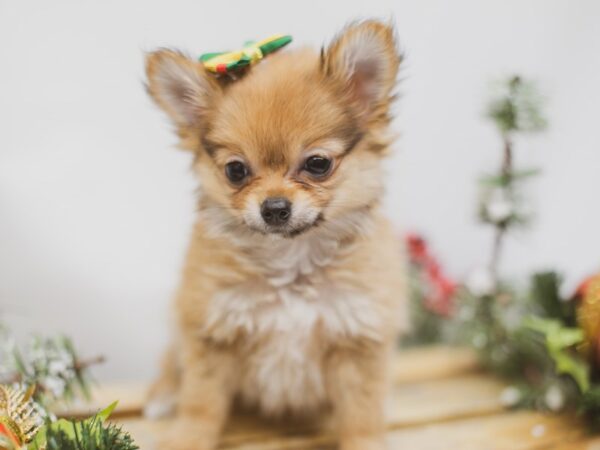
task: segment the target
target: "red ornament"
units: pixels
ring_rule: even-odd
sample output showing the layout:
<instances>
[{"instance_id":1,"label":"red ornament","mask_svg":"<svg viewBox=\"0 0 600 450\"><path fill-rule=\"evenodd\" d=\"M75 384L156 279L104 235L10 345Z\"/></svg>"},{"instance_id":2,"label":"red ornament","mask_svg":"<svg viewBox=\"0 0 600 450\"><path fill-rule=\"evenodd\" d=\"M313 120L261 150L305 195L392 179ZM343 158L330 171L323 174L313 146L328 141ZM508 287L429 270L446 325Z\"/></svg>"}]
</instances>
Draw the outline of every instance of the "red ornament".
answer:
<instances>
[{"instance_id":1,"label":"red ornament","mask_svg":"<svg viewBox=\"0 0 600 450\"><path fill-rule=\"evenodd\" d=\"M427 286L427 290L424 302L427 309L437 314L444 316L451 316L454 306L453 299L457 287L456 283L444 274L438 261L430 252L424 238L416 234L408 234L406 240L411 263L418 267L423 273Z\"/></svg>"},{"instance_id":2,"label":"red ornament","mask_svg":"<svg viewBox=\"0 0 600 450\"><path fill-rule=\"evenodd\" d=\"M0 441L0 450L10 450L13 448L20 448L23 443L19 438L17 434L13 429L8 423L3 423L3 421L0 421L0 436L6 437L6 440L14 447L7 448L3 446Z\"/></svg>"},{"instance_id":3,"label":"red ornament","mask_svg":"<svg viewBox=\"0 0 600 450\"><path fill-rule=\"evenodd\" d=\"M585 295L590 285L596 278L600 277L600 274L596 274L588 277L579 285L573 297L574 299L579 300Z\"/></svg>"},{"instance_id":4,"label":"red ornament","mask_svg":"<svg viewBox=\"0 0 600 450\"><path fill-rule=\"evenodd\" d=\"M0 444L0 450L6 450L3 446L2 442L10 444L9 449L19 449L25 444L29 443L33 438L41 426L40 422L41 418L31 398L35 387L31 387L25 391L15 390L0 384L0 437L4 438Z\"/></svg>"},{"instance_id":5,"label":"red ornament","mask_svg":"<svg viewBox=\"0 0 600 450\"><path fill-rule=\"evenodd\" d=\"M586 279L578 288L575 294L577 321L579 326L584 332L585 336L585 340L581 348L588 357L594 367L600 370L600 273Z\"/></svg>"}]
</instances>

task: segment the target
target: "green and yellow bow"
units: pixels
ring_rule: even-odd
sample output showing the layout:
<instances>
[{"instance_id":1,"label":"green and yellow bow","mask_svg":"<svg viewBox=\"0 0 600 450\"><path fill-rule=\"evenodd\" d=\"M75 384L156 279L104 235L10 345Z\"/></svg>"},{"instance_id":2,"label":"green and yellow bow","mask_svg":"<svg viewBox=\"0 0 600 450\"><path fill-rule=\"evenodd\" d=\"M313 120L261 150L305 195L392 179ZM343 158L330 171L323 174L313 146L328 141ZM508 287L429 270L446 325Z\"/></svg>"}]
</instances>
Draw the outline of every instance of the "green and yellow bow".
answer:
<instances>
[{"instance_id":1,"label":"green and yellow bow","mask_svg":"<svg viewBox=\"0 0 600 450\"><path fill-rule=\"evenodd\" d=\"M208 71L218 74L231 74L238 71L253 65L264 58L265 56L278 50L288 44L292 41L292 37L288 35L275 35L258 42L248 42L242 49L230 52L208 53L201 55L199 59Z\"/></svg>"}]
</instances>

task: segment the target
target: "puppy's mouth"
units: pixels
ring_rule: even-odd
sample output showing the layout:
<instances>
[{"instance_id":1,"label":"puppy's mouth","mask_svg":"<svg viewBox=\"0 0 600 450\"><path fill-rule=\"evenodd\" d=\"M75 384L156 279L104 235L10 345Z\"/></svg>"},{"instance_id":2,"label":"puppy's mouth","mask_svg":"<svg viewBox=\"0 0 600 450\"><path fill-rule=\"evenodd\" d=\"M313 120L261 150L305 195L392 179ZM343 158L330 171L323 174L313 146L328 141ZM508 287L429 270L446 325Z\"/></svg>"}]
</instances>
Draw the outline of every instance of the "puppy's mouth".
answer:
<instances>
[{"instance_id":1,"label":"puppy's mouth","mask_svg":"<svg viewBox=\"0 0 600 450\"><path fill-rule=\"evenodd\" d=\"M250 224L247 224L251 229L265 235L273 235L282 237L287 239L291 239L301 235L317 227L324 219L322 213L318 213L320 214L311 222L296 224L272 225L266 224L262 227L257 227Z\"/></svg>"},{"instance_id":2,"label":"puppy's mouth","mask_svg":"<svg viewBox=\"0 0 600 450\"><path fill-rule=\"evenodd\" d=\"M316 219L312 222L304 224L294 227L283 227L283 229L278 229L268 230L269 233L274 234L278 234L286 238L293 238L303 234L308 231L318 226L323 219L322 214L319 214Z\"/></svg>"}]
</instances>

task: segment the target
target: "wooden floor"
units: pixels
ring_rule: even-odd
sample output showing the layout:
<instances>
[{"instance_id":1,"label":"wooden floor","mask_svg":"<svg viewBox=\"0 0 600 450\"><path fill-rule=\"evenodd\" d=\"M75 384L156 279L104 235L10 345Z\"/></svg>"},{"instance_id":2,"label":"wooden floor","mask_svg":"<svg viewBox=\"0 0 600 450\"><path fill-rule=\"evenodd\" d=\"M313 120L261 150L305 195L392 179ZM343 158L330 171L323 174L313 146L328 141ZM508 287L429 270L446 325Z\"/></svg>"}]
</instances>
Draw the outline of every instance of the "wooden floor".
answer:
<instances>
[{"instance_id":1,"label":"wooden floor","mask_svg":"<svg viewBox=\"0 0 600 450\"><path fill-rule=\"evenodd\" d=\"M574 415L558 416L526 411L507 411L501 404L501 394L505 386L502 382L481 371L473 354L469 350L435 347L423 349L404 351L397 359L394 370L395 385L388 429L389 448L417 450L442 449L463 450L528 449L600 450L600 437L589 436L584 426ZM335 440L329 431L306 427L266 424L252 417L235 417L228 426L220 448L230 450L335 450ZM99 387L91 405L77 408L69 413L80 415L86 414L119 398L120 403L114 417L134 438L142 450L152 450L156 436L171 425L169 421L147 421L140 415L145 387L133 384Z\"/></svg>"}]
</instances>

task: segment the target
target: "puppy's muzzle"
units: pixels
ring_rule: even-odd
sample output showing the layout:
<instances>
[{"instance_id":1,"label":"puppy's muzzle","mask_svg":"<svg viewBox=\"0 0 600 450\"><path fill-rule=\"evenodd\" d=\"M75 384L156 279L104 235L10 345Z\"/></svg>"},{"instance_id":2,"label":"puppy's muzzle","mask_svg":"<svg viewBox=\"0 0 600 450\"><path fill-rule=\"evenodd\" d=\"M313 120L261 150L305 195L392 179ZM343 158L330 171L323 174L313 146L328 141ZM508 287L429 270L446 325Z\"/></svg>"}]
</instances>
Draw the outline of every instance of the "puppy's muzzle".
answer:
<instances>
[{"instance_id":1,"label":"puppy's muzzle","mask_svg":"<svg viewBox=\"0 0 600 450\"><path fill-rule=\"evenodd\" d=\"M291 203L287 198L281 197L270 197L263 201L261 208L261 215L265 223L271 226L283 226L288 222L291 216Z\"/></svg>"}]
</instances>

